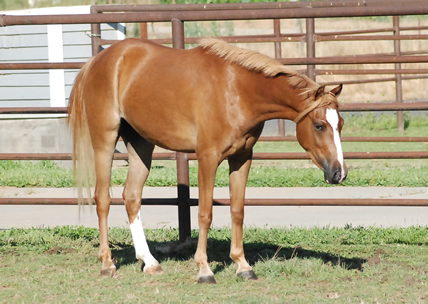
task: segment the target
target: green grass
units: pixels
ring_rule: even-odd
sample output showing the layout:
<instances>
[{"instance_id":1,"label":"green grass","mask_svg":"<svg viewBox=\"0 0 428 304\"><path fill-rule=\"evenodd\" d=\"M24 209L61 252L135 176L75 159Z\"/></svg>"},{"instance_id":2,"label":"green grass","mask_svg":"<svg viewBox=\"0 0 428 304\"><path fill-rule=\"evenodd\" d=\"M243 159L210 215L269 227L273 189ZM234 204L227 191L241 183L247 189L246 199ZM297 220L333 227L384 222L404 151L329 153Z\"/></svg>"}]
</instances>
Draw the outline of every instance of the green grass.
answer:
<instances>
[{"instance_id":1,"label":"green grass","mask_svg":"<svg viewBox=\"0 0 428 304\"><path fill-rule=\"evenodd\" d=\"M98 234L96 229L77 227L69 227L38 229L16 229L0 231L0 303L74 303L79 302L138 303L194 303L199 302L222 303L424 303L428 298L427 282L428 248L428 227L395 228L391 229L352 227L341 228L315 228L311 229L289 228L264 229L258 228L245 228L244 235L246 256L259 277L258 281L245 282L235 276L236 266L228 258L231 229L212 229L209 234L208 251L209 261L217 279L218 285L197 285L196 280L197 268L192 258L196 247L197 231L192 231L192 240L178 250L178 231L173 229L145 230L152 252L161 262L165 273L160 276L152 276L142 273L140 263L136 261L130 233L127 229L110 228L110 241L113 254L119 267L117 276L112 279L99 278L100 264L97 258Z\"/></svg>"},{"instance_id":2,"label":"green grass","mask_svg":"<svg viewBox=\"0 0 428 304\"><path fill-rule=\"evenodd\" d=\"M61 168L51 162L36 163L17 161L0 161L0 168L5 169L0 171L0 186L21 187L74 187L72 170ZM426 187L428 183L428 167L426 163L416 167L410 166L399 168L389 167L388 162L384 162L383 168L358 168L358 165L349 169L348 178L341 186L387 186ZM252 187L333 187L324 182L322 171L317 168L294 168L278 166L256 166L251 169L247 186ZM157 166L152 169L146 185L151 186L175 186L177 182L176 168L168 166ZM127 168L113 169L112 180L112 186L123 186L127 176ZM227 167L221 165L218 169L215 185L219 187L227 187L229 172ZM190 169L190 186L197 186L197 167L193 165Z\"/></svg>"},{"instance_id":3,"label":"green grass","mask_svg":"<svg viewBox=\"0 0 428 304\"><path fill-rule=\"evenodd\" d=\"M375 115L370 112L360 114L356 115L345 113L340 114L345 118L345 125L342 132L342 136L421 136L425 137L428 136L427 127L428 129L428 117L426 114L412 115L408 112L404 112L404 133L397 133L397 119L395 113L384 113L379 115Z\"/></svg>"}]
</instances>

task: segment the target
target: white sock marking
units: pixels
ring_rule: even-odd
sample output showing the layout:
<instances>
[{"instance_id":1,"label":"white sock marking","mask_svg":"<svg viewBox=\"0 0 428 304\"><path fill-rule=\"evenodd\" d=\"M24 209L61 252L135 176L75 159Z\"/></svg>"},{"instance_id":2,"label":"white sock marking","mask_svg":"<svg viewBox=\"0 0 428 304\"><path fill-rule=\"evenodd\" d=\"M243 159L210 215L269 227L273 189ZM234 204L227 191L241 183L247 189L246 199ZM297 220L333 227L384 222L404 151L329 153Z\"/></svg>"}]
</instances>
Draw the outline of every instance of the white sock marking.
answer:
<instances>
[{"instance_id":1,"label":"white sock marking","mask_svg":"<svg viewBox=\"0 0 428 304\"><path fill-rule=\"evenodd\" d=\"M342 150L340 136L338 130L339 117L337 111L334 109L327 109L326 112L326 118L333 130L333 135L334 143L336 147L337 155L338 160L341 166L341 178L339 182L340 184L343 180L345 175L344 171L343 160L343 152Z\"/></svg>"},{"instance_id":2,"label":"white sock marking","mask_svg":"<svg viewBox=\"0 0 428 304\"><path fill-rule=\"evenodd\" d=\"M140 211L137 216L133 223L130 224L130 227L137 259L142 260L145 264L144 269L154 266L159 265L158 261L154 258L150 252L145 235L143 227L140 216Z\"/></svg>"}]
</instances>

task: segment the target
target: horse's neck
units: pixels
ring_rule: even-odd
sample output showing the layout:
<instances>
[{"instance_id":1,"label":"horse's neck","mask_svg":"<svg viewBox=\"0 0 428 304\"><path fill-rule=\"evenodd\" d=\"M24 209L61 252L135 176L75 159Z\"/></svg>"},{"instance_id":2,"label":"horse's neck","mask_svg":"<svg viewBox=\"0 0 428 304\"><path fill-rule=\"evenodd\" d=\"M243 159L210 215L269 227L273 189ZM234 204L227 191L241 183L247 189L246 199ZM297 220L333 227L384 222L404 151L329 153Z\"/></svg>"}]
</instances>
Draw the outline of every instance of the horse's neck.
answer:
<instances>
[{"instance_id":1,"label":"horse's neck","mask_svg":"<svg viewBox=\"0 0 428 304\"><path fill-rule=\"evenodd\" d=\"M264 121L272 119L281 119L294 120L297 116L305 107L304 96L301 89L295 88L290 84L285 76L281 76L273 78L268 78L261 76L258 81L254 82L256 85L249 89L255 92L253 95L256 101L256 107L261 121Z\"/></svg>"}]
</instances>

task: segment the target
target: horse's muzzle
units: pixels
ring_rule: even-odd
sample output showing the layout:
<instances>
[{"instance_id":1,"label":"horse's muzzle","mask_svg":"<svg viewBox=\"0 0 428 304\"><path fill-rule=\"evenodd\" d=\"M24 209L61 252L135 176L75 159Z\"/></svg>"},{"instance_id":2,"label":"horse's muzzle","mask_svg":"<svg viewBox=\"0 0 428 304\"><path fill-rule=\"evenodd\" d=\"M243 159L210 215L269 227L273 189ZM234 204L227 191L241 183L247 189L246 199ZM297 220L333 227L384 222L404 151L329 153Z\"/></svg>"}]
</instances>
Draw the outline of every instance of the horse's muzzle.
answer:
<instances>
[{"instance_id":1,"label":"horse's muzzle","mask_svg":"<svg viewBox=\"0 0 428 304\"><path fill-rule=\"evenodd\" d=\"M339 184L343 182L346 178L347 177L347 173L345 169L342 173L342 171L341 169L331 170L326 169L328 170L324 170L324 176L326 183L333 184Z\"/></svg>"}]
</instances>

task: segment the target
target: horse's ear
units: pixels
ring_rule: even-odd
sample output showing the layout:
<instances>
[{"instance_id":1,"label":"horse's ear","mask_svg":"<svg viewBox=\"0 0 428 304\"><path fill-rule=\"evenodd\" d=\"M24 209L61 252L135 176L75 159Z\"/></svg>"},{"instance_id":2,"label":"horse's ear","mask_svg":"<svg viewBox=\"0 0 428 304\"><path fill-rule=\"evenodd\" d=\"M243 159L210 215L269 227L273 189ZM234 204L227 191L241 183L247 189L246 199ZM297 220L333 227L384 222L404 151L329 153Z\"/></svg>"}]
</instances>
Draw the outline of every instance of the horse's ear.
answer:
<instances>
[{"instance_id":1,"label":"horse's ear","mask_svg":"<svg viewBox=\"0 0 428 304\"><path fill-rule=\"evenodd\" d=\"M323 85L319 87L315 93L315 99L313 100L316 100L324 93L326 85Z\"/></svg>"},{"instance_id":2,"label":"horse's ear","mask_svg":"<svg viewBox=\"0 0 428 304\"><path fill-rule=\"evenodd\" d=\"M336 98L339 97L340 94L342 90L343 85L341 83L340 85L330 91L330 93L334 94Z\"/></svg>"}]
</instances>

